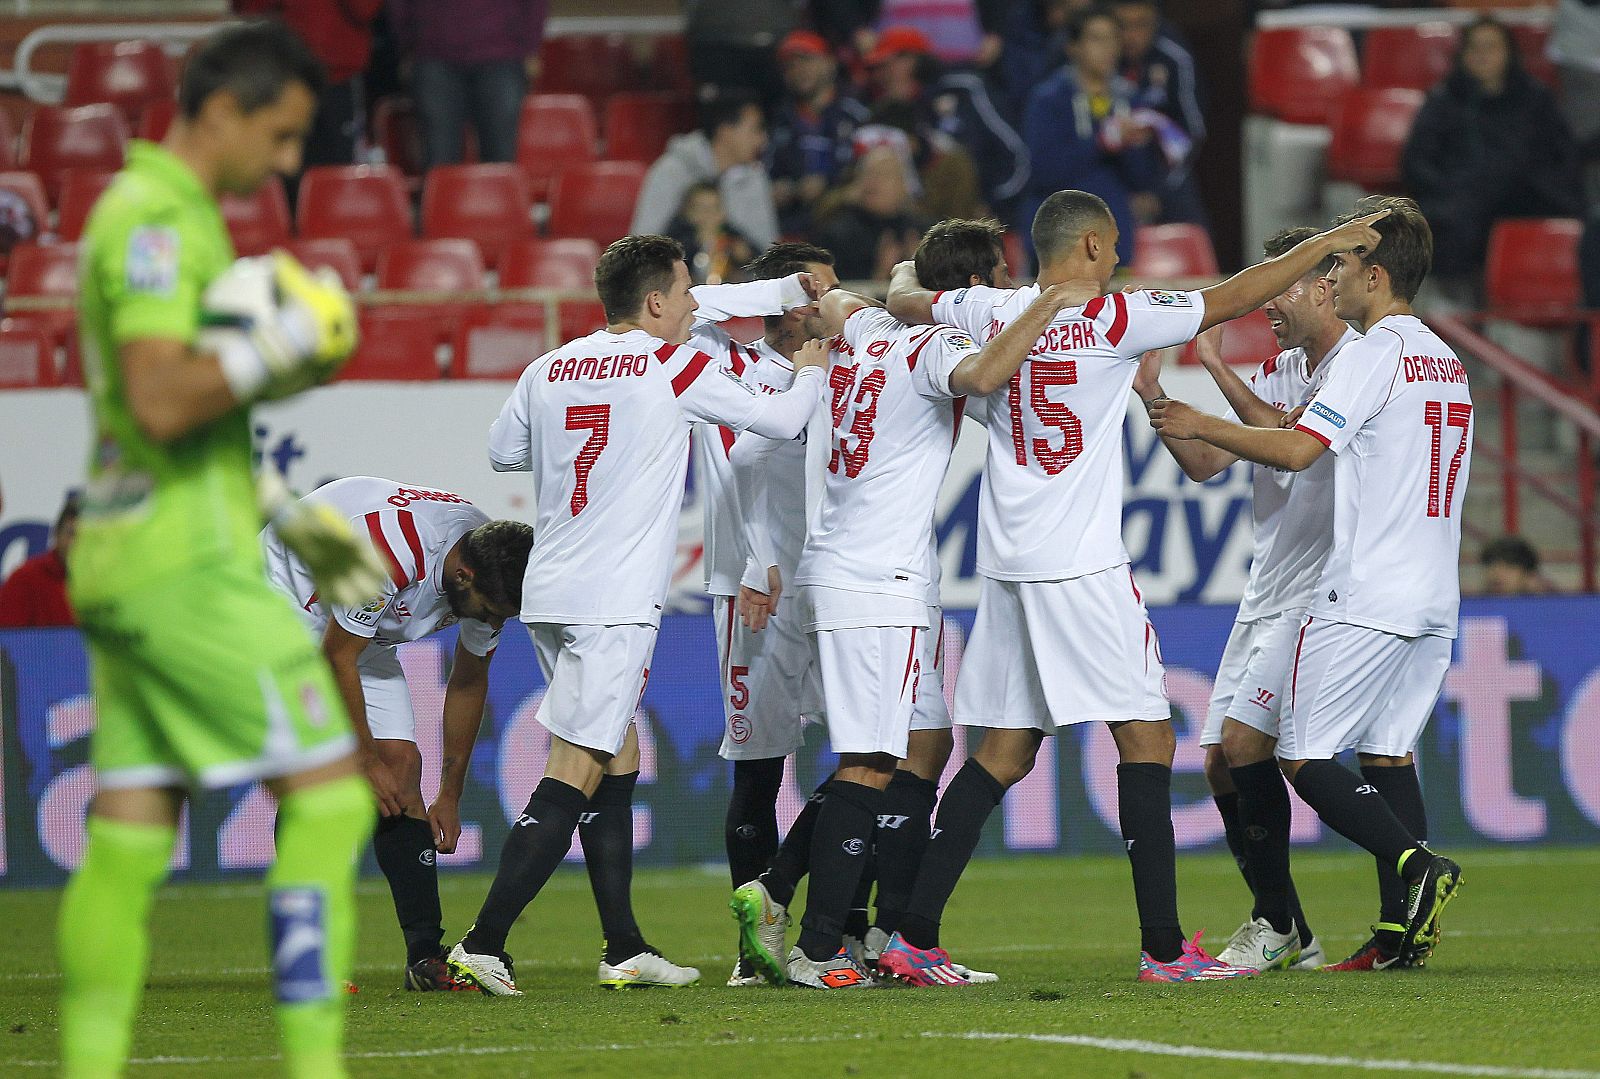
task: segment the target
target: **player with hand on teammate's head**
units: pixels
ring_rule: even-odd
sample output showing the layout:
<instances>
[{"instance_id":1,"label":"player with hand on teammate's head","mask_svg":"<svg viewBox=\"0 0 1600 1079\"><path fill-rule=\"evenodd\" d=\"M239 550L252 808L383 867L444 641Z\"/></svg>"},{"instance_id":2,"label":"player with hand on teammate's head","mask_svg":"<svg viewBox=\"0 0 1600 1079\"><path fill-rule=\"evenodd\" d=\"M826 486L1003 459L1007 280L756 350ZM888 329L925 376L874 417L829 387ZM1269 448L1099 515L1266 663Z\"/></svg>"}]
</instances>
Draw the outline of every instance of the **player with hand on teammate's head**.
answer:
<instances>
[{"instance_id":1,"label":"player with hand on teammate's head","mask_svg":"<svg viewBox=\"0 0 1600 1079\"><path fill-rule=\"evenodd\" d=\"M354 882L358 852L372 831L371 795L357 768L350 726L327 667L289 605L265 580L258 535L262 522L251 474L249 403L281 386L307 384L332 372L355 342L348 296L281 261L270 275L272 303L254 305L257 320L222 347L202 343L205 296L229 272L235 256L218 205L223 194L248 194L275 173L296 173L324 75L306 46L278 23L227 26L200 45L187 61L179 92L179 115L162 145L134 141L125 166L91 212L80 247L79 320L95 429L79 536L69 562L69 588L88 646L98 718L90 755L97 779L84 858L63 896L58 941L63 978L60 1029L65 1075L117 1075L124 1065L146 971L151 902L171 860L186 791L264 781L278 800L275 860L266 879L282 1053L291 1076L341 1077L344 989L355 945ZM352 532L297 518L301 538L316 545L324 587L344 596L372 578Z\"/></svg>"},{"instance_id":2,"label":"player with hand on teammate's head","mask_svg":"<svg viewBox=\"0 0 1600 1079\"><path fill-rule=\"evenodd\" d=\"M1156 402L1151 424L1167 438L1198 438L1247 460L1299 473L1315 466L1329 450L1334 454L1332 546L1296 641L1288 709L1282 720L1275 755L1295 790L1331 827L1375 854L1382 910L1372 938L1336 969L1365 970L1421 965L1438 940L1438 916L1459 885L1460 867L1425 848L1427 822L1413 754L1448 672L1459 611L1460 515L1470 468L1473 409L1463 363L1410 309L1432 262L1432 235L1427 221L1410 198L1364 198L1342 222L1369 221L1382 240L1339 254L1330 276L1335 312L1366 335L1342 349L1338 362L1292 430L1246 428L1175 402ZM1354 774L1332 758L1353 745L1362 773ZM1280 893L1262 915L1281 925L1287 897Z\"/></svg>"},{"instance_id":3,"label":"player with hand on teammate's head","mask_svg":"<svg viewBox=\"0 0 1600 1079\"><path fill-rule=\"evenodd\" d=\"M1044 288L1056 287L1068 301L1029 360L985 405L989 440L980 499L978 570L983 579L978 612L958 681L956 710L966 723L987 728L981 747L946 788L907 912L879 964L916 984L922 967L937 967L940 916L977 844L983 824L1008 788L1028 773L1046 735L1082 722L1107 722L1119 751L1118 783L1121 824L1133 874L1142 941L1138 978L1148 981L1186 981L1238 976L1249 971L1218 963L1183 935L1178 918L1170 789L1175 744L1160 657L1121 535L1124 405L1143 353L1189 340L1202 330L1249 312L1290 286L1335 251L1378 242L1366 221L1332 230L1203 291L1108 292L1117 263L1117 224L1103 200L1086 192L1065 189L1045 199L1031 229L1040 260L1039 284L1023 289L928 290L902 267L890 282L889 309L905 321L949 323L985 339L1013 322Z\"/></svg>"},{"instance_id":4,"label":"player with hand on teammate's head","mask_svg":"<svg viewBox=\"0 0 1600 1079\"><path fill-rule=\"evenodd\" d=\"M524 578L521 620L527 625L548 686L537 717L553 736L545 774L508 835L494 881L472 928L449 956L453 970L495 995L518 994L505 946L510 928L564 858L581 815L610 812L618 827L603 834L581 834L606 938L598 978L605 987L691 984L700 972L670 963L645 941L633 916L631 901L631 814L624 814L640 759L633 718L644 691L671 574L692 425L711 423L783 438L798 434L820 401L822 356L798 356L794 384L782 394L758 395L705 352L687 346L697 307L682 247L666 236L638 235L617 240L604 251L594 276L608 326L542 356L526 369L489 432L489 457L496 470L536 473L535 547ZM603 786L606 775L625 777L621 786Z\"/></svg>"},{"instance_id":5,"label":"player with hand on teammate's head","mask_svg":"<svg viewBox=\"0 0 1600 1079\"><path fill-rule=\"evenodd\" d=\"M261 534L270 581L293 600L319 641L356 732L362 767L377 799L380 816L373 842L379 868L388 880L406 946L404 988L415 991L478 989L451 972L445 958L435 855L454 852L460 833L460 804L468 763L485 708L489 668L504 621L515 620L520 609L522 580L532 543L532 527L522 522L494 521L460 495L371 477L352 477L324 485L302 500L326 508L377 542L386 570L382 586L357 604L342 604L325 598L305 564L270 527ZM410 693L396 649L400 643L424 638L455 623L459 630L443 704L443 751L437 795L429 805L421 788L422 763Z\"/></svg>"}]
</instances>

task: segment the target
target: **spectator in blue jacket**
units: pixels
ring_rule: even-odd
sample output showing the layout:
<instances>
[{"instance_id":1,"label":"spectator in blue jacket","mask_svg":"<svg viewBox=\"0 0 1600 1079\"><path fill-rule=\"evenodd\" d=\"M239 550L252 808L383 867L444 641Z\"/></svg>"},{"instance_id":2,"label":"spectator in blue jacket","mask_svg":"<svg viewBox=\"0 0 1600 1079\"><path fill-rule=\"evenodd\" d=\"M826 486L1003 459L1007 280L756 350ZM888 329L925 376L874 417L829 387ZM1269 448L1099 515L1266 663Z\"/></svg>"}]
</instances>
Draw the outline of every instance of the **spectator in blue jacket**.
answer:
<instances>
[{"instance_id":1,"label":"spectator in blue jacket","mask_svg":"<svg viewBox=\"0 0 1600 1079\"><path fill-rule=\"evenodd\" d=\"M777 49L786 95L774 113L769 133L769 174L782 228L785 234L808 234L815 204L854 159L853 138L856 130L868 122L868 109L840 87L837 61L824 39L812 31L796 30L787 35Z\"/></svg>"},{"instance_id":2,"label":"spectator in blue jacket","mask_svg":"<svg viewBox=\"0 0 1600 1079\"><path fill-rule=\"evenodd\" d=\"M1070 63L1035 89L1024 111L1023 136L1031 154L1032 174L1021 209L1014 219L1025 238L1037 207L1054 191L1072 188L1097 194L1108 204L1119 227L1118 255L1124 264L1130 263L1136 224L1153 220L1158 213L1163 167L1155 130L1140 118L1133 104L1133 88L1116 74L1120 51L1119 25L1105 9L1093 8L1077 15L1069 25L1067 50Z\"/></svg>"},{"instance_id":3,"label":"spectator in blue jacket","mask_svg":"<svg viewBox=\"0 0 1600 1079\"><path fill-rule=\"evenodd\" d=\"M1205 218L1191 163L1205 134L1205 130L1194 56L1162 19L1160 0L1112 0L1112 9L1120 28L1122 49L1120 75L1133 87L1135 107L1150 108L1168 118L1187 136L1187 143L1171 155L1164 175L1161 220L1204 223Z\"/></svg>"}]
</instances>

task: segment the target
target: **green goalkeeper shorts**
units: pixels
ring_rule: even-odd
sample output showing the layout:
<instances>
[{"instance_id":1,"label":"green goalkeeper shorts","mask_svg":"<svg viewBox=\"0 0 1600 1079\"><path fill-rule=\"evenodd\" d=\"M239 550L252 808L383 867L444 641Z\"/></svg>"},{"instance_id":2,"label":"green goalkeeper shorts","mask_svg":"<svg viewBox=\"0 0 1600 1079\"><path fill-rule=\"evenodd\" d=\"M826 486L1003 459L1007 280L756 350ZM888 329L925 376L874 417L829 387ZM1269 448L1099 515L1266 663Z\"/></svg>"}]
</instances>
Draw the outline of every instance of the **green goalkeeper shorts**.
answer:
<instances>
[{"instance_id":1,"label":"green goalkeeper shorts","mask_svg":"<svg viewBox=\"0 0 1600 1079\"><path fill-rule=\"evenodd\" d=\"M156 585L77 611L88 643L98 723L90 755L99 786L103 789L199 785L214 788L297 773L337 760L355 747L350 725L327 664L288 601L251 564L200 567Z\"/></svg>"}]
</instances>

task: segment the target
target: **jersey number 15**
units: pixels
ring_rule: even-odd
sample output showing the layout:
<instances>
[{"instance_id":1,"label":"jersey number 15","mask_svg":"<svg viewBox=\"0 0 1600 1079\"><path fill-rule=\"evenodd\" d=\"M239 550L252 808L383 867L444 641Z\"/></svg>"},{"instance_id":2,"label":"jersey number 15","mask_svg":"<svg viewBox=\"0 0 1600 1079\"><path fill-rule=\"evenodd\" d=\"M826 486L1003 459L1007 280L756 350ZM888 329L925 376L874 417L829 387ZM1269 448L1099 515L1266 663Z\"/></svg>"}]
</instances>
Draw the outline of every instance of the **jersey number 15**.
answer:
<instances>
[{"instance_id":1,"label":"jersey number 15","mask_svg":"<svg viewBox=\"0 0 1600 1079\"><path fill-rule=\"evenodd\" d=\"M1058 448L1046 437L1025 438L1024 426L1022 382L1024 373L1020 370L1012 376L1009 390L1011 430L1015 460L1018 465L1027 466L1029 449L1046 475L1055 475L1065 470L1083 451L1082 423L1066 404L1048 399L1048 389L1075 385L1078 381L1075 361L1034 361L1028 363L1028 406L1041 425L1060 430L1063 442Z\"/></svg>"}]
</instances>

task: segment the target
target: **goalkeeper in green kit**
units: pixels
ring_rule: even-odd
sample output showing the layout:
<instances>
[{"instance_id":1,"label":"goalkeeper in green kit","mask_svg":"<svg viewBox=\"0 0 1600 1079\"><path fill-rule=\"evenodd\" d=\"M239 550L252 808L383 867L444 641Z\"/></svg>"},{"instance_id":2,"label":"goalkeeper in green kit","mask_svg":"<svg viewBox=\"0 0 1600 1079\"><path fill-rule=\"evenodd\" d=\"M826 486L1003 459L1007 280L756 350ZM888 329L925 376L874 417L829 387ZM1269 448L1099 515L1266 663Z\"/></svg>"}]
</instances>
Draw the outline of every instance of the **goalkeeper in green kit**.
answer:
<instances>
[{"instance_id":1,"label":"goalkeeper in green kit","mask_svg":"<svg viewBox=\"0 0 1600 1079\"><path fill-rule=\"evenodd\" d=\"M372 834L374 798L355 766L350 726L328 668L286 600L266 580L258 538L265 513L335 603L359 605L382 586L382 566L347 524L287 498L280 482L260 499L253 479L249 404L295 392L329 378L355 346L355 312L344 289L282 254L236 261L217 201L224 194L249 194L272 174L296 172L323 78L318 64L300 41L278 24L246 23L222 30L191 55L181 83L179 117L164 144L131 143L128 162L90 215L80 248L79 324L95 429L80 535L69 562L69 593L87 640L98 719L90 753L97 781L84 860L63 895L57 940L64 983L59 1024L66 1076L118 1076L125 1065L146 972L151 900L167 872L186 789L265 781L279 801L275 862L267 876L268 926L283 1054L291 1076L340 1076L344 989L355 942L353 891L358 852Z\"/></svg>"}]
</instances>

